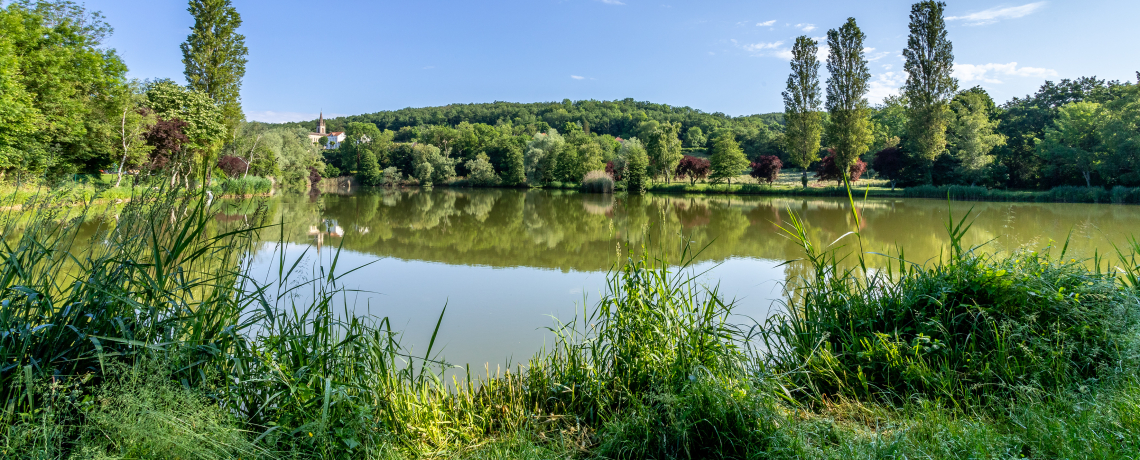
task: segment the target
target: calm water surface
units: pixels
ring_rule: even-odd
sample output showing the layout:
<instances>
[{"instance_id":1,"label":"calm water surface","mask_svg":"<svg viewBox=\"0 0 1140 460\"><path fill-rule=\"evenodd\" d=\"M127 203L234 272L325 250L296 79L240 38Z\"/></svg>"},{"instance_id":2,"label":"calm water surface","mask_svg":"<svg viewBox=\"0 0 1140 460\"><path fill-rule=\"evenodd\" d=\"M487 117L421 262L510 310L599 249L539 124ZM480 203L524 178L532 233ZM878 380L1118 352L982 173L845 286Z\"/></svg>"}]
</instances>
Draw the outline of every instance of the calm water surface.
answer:
<instances>
[{"instance_id":1,"label":"calm water surface","mask_svg":"<svg viewBox=\"0 0 1140 460\"><path fill-rule=\"evenodd\" d=\"M803 254L799 248L781 235L777 226L786 223L789 208L806 220L816 241L825 245L856 228L848 203L842 199L656 195L637 197L580 194L560 191L438 189L274 197L269 203L275 221L283 221L289 257L306 256L302 267L327 266L337 246L343 246L337 268L367 266L344 278L346 288L361 290L348 298L358 312L390 317L395 328L405 330L405 342L422 352L442 308L448 305L438 340L448 361L480 368L524 361L551 339L545 328L554 324L554 318L568 320L600 297L607 270L632 250L677 246L680 234L702 248L695 268L708 271L703 280L737 302L741 321L763 318L779 306L784 281L799 275L800 264L780 265ZM988 252L1061 246L1071 232L1069 252L1078 258L1113 253L1112 243L1121 244L1140 227L1140 207L1115 205L955 202L952 209L957 217L972 209L976 219L965 243L984 244ZM888 199L859 203L863 251L897 253L896 247L904 247L907 260L921 263L936 258L947 249L947 202L938 200ZM269 274L273 257L268 245L258 256L259 268ZM886 258L871 255L871 264L885 264ZM856 240L848 237L845 252L851 251Z\"/></svg>"}]
</instances>

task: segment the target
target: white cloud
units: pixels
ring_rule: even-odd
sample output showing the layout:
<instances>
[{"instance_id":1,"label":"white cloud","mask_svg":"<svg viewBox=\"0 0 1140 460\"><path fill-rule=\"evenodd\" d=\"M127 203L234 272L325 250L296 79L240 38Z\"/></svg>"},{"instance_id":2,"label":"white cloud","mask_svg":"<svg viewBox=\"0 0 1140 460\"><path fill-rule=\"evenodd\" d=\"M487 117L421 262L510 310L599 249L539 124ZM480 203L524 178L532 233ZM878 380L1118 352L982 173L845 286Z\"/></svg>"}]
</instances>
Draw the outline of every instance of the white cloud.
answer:
<instances>
[{"instance_id":1,"label":"white cloud","mask_svg":"<svg viewBox=\"0 0 1140 460\"><path fill-rule=\"evenodd\" d=\"M944 18L948 21L963 21L968 25L983 25L995 23L1003 19L1011 19L1023 17L1033 13L1047 3L1043 1L1018 6L1008 7L996 7L962 16L953 16Z\"/></svg>"},{"instance_id":2,"label":"white cloud","mask_svg":"<svg viewBox=\"0 0 1140 460\"><path fill-rule=\"evenodd\" d=\"M783 41L776 41L778 42L767 43L763 43L749 44L743 45L743 49L752 53L757 54L763 53L767 50L774 50L778 48L783 45Z\"/></svg>"},{"instance_id":3,"label":"white cloud","mask_svg":"<svg viewBox=\"0 0 1140 460\"><path fill-rule=\"evenodd\" d=\"M577 80L583 80L584 78L583 76L573 75L571 75L570 78Z\"/></svg>"},{"instance_id":4,"label":"white cloud","mask_svg":"<svg viewBox=\"0 0 1140 460\"><path fill-rule=\"evenodd\" d=\"M875 52L876 48L864 48L863 50L867 60L870 61L876 61L890 55L890 52Z\"/></svg>"},{"instance_id":5,"label":"white cloud","mask_svg":"<svg viewBox=\"0 0 1140 460\"><path fill-rule=\"evenodd\" d=\"M597 0L605 4L612 5L625 5L624 3L618 0Z\"/></svg>"},{"instance_id":6,"label":"white cloud","mask_svg":"<svg viewBox=\"0 0 1140 460\"><path fill-rule=\"evenodd\" d=\"M1028 67L1019 67L1015 61L1007 64L1001 64L993 63L977 65L967 64L954 64L953 76L963 82L980 81L995 84L1003 83L996 77L1003 76L1046 78L1059 75L1055 70L1042 68Z\"/></svg>"},{"instance_id":7,"label":"white cloud","mask_svg":"<svg viewBox=\"0 0 1140 460\"><path fill-rule=\"evenodd\" d=\"M867 97L868 101L873 104L881 103L882 100L888 96L898 94L900 88L905 82L906 78L904 74L889 71L879 75L877 79L869 82Z\"/></svg>"},{"instance_id":8,"label":"white cloud","mask_svg":"<svg viewBox=\"0 0 1140 460\"><path fill-rule=\"evenodd\" d=\"M822 46L817 49L817 60L821 62L826 62L830 54L830 47Z\"/></svg>"},{"instance_id":9,"label":"white cloud","mask_svg":"<svg viewBox=\"0 0 1140 460\"><path fill-rule=\"evenodd\" d=\"M755 24L760 27L768 27L773 26L776 22L776 20L770 20L768 21Z\"/></svg>"},{"instance_id":10,"label":"white cloud","mask_svg":"<svg viewBox=\"0 0 1140 460\"><path fill-rule=\"evenodd\" d=\"M268 123L279 123L308 121L317 119L321 113L289 112L265 111L252 111L246 113L246 118L252 121L256 121ZM335 118L345 115L329 113L325 118Z\"/></svg>"},{"instance_id":11,"label":"white cloud","mask_svg":"<svg viewBox=\"0 0 1140 460\"><path fill-rule=\"evenodd\" d=\"M807 23L802 23L800 24L796 24L795 27L800 29L805 32L811 32L811 31L816 29L816 25Z\"/></svg>"}]
</instances>

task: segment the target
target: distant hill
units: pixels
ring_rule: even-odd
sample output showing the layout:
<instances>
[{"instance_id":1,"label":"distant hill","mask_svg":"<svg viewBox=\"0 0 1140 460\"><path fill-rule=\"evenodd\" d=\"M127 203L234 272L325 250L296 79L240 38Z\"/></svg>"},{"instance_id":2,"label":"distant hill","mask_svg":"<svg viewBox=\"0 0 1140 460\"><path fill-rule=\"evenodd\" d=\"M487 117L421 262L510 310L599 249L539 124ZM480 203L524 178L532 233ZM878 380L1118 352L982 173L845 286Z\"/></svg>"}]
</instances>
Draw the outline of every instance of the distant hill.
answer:
<instances>
[{"instance_id":1,"label":"distant hill","mask_svg":"<svg viewBox=\"0 0 1140 460\"><path fill-rule=\"evenodd\" d=\"M719 112L709 113L688 107L679 107L629 99L609 101L586 100L574 101L567 99L560 102L516 103L506 102L459 104L436 107L410 108L328 119L326 123L329 131L342 131L347 124L353 122L369 122L381 129L397 131L401 128L428 125L444 125L455 126L463 122L493 125L507 123L515 125L532 125L536 131L544 131L550 127L560 130L569 122L576 123L594 133L626 137L632 135L640 122L650 120L661 122L681 122L683 132L694 126L707 133L719 128L731 128L746 132L761 130L783 132L783 113L774 113L732 117ZM316 130L317 120L289 124Z\"/></svg>"}]
</instances>

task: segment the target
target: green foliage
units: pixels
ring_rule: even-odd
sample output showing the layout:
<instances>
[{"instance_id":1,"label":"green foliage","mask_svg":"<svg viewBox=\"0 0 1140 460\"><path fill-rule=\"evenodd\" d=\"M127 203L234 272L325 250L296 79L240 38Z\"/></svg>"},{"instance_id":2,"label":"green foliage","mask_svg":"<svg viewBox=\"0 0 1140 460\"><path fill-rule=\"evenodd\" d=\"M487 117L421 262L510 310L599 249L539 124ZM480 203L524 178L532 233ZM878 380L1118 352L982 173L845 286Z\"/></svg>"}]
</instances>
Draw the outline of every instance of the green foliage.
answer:
<instances>
[{"instance_id":1,"label":"green foliage","mask_svg":"<svg viewBox=\"0 0 1140 460\"><path fill-rule=\"evenodd\" d=\"M680 134L680 123L669 123L661 124L655 121L646 121L639 126L639 133L637 138L643 142L647 153L649 162L647 172L652 177L662 177L669 178L682 158Z\"/></svg>"},{"instance_id":2,"label":"green foliage","mask_svg":"<svg viewBox=\"0 0 1140 460\"><path fill-rule=\"evenodd\" d=\"M1106 155L1100 139L1099 127L1104 125L1104 112L1100 104L1082 101L1066 104L1058 109L1058 116L1053 122L1053 126L1046 128L1044 141L1038 147L1039 154L1051 160L1055 167L1062 170L1055 173L1061 173L1066 169L1076 170L1084 179L1087 186L1091 186L1093 173L1100 167Z\"/></svg>"},{"instance_id":3,"label":"green foliage","mask_svg":"<svg viewBox=\"0 0 1140 460\"><path fill-rule=\"evenodd\" d=\"M829 116L829 120L825 127L828 143L834 151L841 171L845 171L862 155L867 152L873 139L870 120L870 109L865 98L870 77L864 46L865 35L858 27L854 18L849 18L841 28L829 30L827 35L830 52L827 59L827 68L830 75L827 81L827 97L826 106Z\"/></svg>"},{"instance_id":4,"label":"green foliage","mask_svg":"<svg viewBox=\"0 0 1140 460\"><path fill-rule=\"evenodd\" d=\"M475 160L469 160L465 166L469 172L467 178L472 185L481 186L492 186L500 184L500 178L495 172L493 167L485 156L481 156Z\"/></svg>"},{"instance_id":5,"label":"green foliage","mask_svg":"<svg viewBox=\"0 0 1140 460\"><path fill-rule=\"evenodd\" d=\"M114 51L99 46L110 29L98 13L87 15L83 7L69 2L9 2L0 11L0 108L0 170L21 173L60 175L110 166L117 160L113 135L119 113L113 103L125 84L126 67Z\"/></svg>"},{"instance_id":6,"label":"green foliage","mask_svg":"<svg viewBox=\"0 0 1140 460\"><path fill-rule=\"evenodd\" d=\"M649 159L646 150L637 138L632 138L623 142L618 156L624 161L624 170L622 177L626 184L626 188L629 192L637 194L644 193L648 185L649 179L647 176L649 164Z\"/></svg>"},{"instance_id":7,"label":"green foliage","mask_svg":"<svg viewBox=\"0 0 1140 460\"><path fill-rule=\"evenodd\" d=\"M181 131L188 138L177 153L171 160L174 166L170 167L175 181L180 177L187 182L196 173L202 181L212 169L216 153L220 150L226 131L220 107L204 93L181 86L168 79L150 83L146 89L147 106L162 120L180 120L188 124Z\"/></svg>"},{"instance_id":8,"label":"green foliage","mask_svg":"<svg viewBox=\"0 0 1140 460\"><path fill-rule=\"evenodd\" d=\"M533 185L540 185L555 180L555 170L558 165L559 158L566 147L565 139L555 129L545 133L536 133L527 145L526 152L524 157L527 182Z\"/></svg>"},{"instance_id":9,"label":"green foliage","mask_svg":"<svg viewBox=\"0 0 1140 460\"><path fill-rule=\"evenodd\" d=\"M913 4L910 16L909 33L907 48L902 52L906 60L904 65L908 78L903 91L907 101L908 137L912 152L928 165L927 183L930 181L929 165L945 151L947 123L950 119L949 102L958 89L956 79L951 76L953 65L953 47L947 36L944 15L945 2L926 0Z\"/></svg>"},{"instance_id":10,"label":"green foliage","mask_svg":"<svg viewBox=\"0 0 1140 460\"><path fill-rule=\"evenodd\" d=\"M718 136L713 142L712 154L709 159L711 166L710 180L715 183L727 180L730 185L732 179L742 174L749 164L733 135Z\"/></svg>"},{"instance_id":11,"label":"green foliage","mask_svg":"<svg viewBox=\"0 0 1140 460\"><path fill-rule=\"evenodd\" d=\"M388 167L382 171L381 180L381 185L388 187L392 187L398 185L403 179L402 174L394 167Z\"/></svg>"},{"instance_id":12,"label":"green foliage","mask_svg":"<svg viewBox=\"0 0 1140 460\"><path fill-rule=\"evenodd\" d=\"M707 141L707 138L702 130L699 126L692 126L686 131L685 138L685 146L691 148L704 148Z\"/></svg>"},{"instance_id":13,"label":"green foliage","mask_svg":"<svg viewBox=\"0 0 1140 460\"><path fill-rule=\"evenodd\" d=\"M272 189L272 182L268 179L262 177L252 176L247 176L236 178L223 178L210 188L215 194L220 196L231 195L239 196L262 195L270 193Z\"/></svg>"},{"instance_id":14,"label":"green foliage","mask_svg":"<svg viewBox=\"0 0 1140 460\"><path fill-rule=\"evenodd\" d=\"M792 50L792 71L787 83L787 89L782 94L784 99L786 127L785 139L790 161L805 170L817 159L821 147L822 119L818 72L820 65L817 58L818 46L816 41L806 36L802 36L797 38Z\"/></svg>"},{"instance_id":15,"label":"green foliage","mask_svg":"<svg viewBox=\"0 0 1140 460\"><path fill-rule=\"evenodd\" d=\"M947 133L950 152L959 162L957 173L962 180L973 184L986 179L990 174L990 170L994 157L990 154L994 148L1005 144L1005 136L994 132L998 124L996 120L991 121L989 109L994 105L982 88L975 88L955 96L950 106L952 120Z\"/></svg>"},{"instance_id":16,"label":"green foliage","mask_svg":"<svg viewBox=\"0 0 1140 460\"><path fill-rule=\"evenodd\" d=\"M181 46L185 68L184 74L190 89L204 93L219 106L227 133L233 133L244 119L240 103L241 81L245 74L248 51L245 45L245 37L235 31L243 24L240 15L229 0L190 0L188 10L195 21L190 34Z\"/></svg>"}]
</instances>

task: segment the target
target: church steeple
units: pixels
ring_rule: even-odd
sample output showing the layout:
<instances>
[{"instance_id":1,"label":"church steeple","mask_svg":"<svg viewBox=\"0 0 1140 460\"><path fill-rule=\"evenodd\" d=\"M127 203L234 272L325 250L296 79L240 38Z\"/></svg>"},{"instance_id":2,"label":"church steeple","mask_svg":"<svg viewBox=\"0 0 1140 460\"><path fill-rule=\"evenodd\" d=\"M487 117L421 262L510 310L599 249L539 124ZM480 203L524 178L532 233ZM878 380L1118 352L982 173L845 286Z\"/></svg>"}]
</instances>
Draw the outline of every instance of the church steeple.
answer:
<instances>
[{"instance_id":1,"label":"church steeple","mask_svg":"<svg viewBox=\"0 0 1140 460\"><path fill-rule=\"evenodd\" d=\"M326 135L326 125L323 119L323 109L320 114L320 116L318 126L318 133L322 135Z\"/></svg>"}]
</instances>

